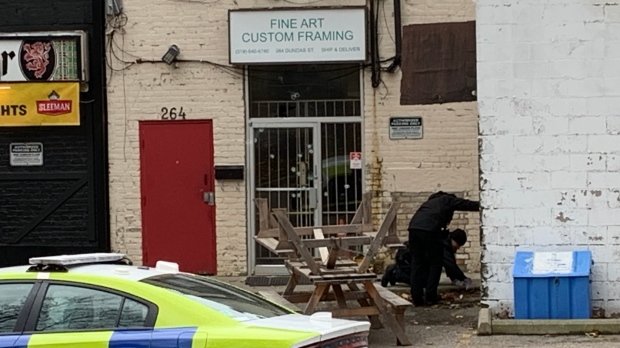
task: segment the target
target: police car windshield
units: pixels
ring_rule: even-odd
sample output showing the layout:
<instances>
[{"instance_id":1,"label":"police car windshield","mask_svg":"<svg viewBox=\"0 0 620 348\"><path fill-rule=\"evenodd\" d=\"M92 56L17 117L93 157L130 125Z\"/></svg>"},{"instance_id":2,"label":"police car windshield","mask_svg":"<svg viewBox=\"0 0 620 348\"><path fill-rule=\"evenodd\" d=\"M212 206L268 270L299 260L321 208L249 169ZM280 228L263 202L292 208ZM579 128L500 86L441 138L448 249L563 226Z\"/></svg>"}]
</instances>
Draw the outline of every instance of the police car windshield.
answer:
<instances>
[{"instance_id":1,"label":"police car windshield","mask_svg":"<svg viewBox=\"0 0 620 348\"><path fill-rule=\"evenodd\" d=\"M224 283L210 280L205 277L186 274L168 274L147 278L140 281L159 287L164 288L183 295L195 301L211 308L236 320L243 321L275 317L290 314L292 314L271 303L259 296L239 290L234 287Z\"/></svg>"}]
</instances>

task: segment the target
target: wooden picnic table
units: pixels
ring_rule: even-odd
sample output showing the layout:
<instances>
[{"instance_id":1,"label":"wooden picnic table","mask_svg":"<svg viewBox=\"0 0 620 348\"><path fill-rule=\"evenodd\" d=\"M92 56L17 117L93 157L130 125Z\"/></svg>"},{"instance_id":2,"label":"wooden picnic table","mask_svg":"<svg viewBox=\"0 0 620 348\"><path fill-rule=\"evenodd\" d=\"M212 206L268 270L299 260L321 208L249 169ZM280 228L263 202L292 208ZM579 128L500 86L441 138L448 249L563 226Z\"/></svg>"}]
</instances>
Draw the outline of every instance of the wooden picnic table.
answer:
<instances>
[{"instance_id":1,"label":"wooden picnic table","mask_svg":"<svg viewBox=\"0 0 620 348\"><path fill-rule=\"evenodd\" d=\"M293 304L305 304L302 312L309 315L318 311L320 304L329 304L327 310L335 317L368 317L373 329L383 327L380 317L396 335L398 345L411 345L404 328L404 311L413 304L376 284L377 275L369 270L372 261L381 246L398 247L402 245L396 234L396 215L401 202L394 202L386 214L378 230L372 231L368 207L370 199L370 195L365 195L366 205L364 199L351 225L294 228L285 211L273 209L273 214L266 215L264 211L266 201L256 201L257 205L262 208L261 229L256 239L260 243L276 253L286 255L285 265L291 276L283 293L261 292L265 296L289 307ZM356 246L368 246L360 263L341 257L343 251ZM303 282L310 282L314 288L312 292L296 292L296 287ZM317 250L321 257L316 257L312 252L313 248ZM359 306L349 306L349 301L356 301ZM332 302L337 303L337 308L333 308Z\"/></svg>"}]
</instances>

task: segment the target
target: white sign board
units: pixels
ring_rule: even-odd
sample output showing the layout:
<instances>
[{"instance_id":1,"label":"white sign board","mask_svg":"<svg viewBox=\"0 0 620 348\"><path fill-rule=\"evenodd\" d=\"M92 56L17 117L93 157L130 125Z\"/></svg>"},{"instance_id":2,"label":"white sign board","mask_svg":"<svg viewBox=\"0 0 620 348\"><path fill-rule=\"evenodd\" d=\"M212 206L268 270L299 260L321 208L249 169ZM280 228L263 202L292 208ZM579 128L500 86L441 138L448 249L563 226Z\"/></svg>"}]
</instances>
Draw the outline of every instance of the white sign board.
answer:
<instances>
[{"instance_id":1,"label":"white sign board","mask_svg":"<svg viewBox=\"0 0 620 348\"><path fill-rule=\"evenodd\" d=\"M563 274L567 274L573 272L573 252L535 252L534 257L532 270L532 274L546 274L550 273Z\"/></svg>"},{"instance_id":2,"label":"white sign board","mask_svg":"<svg viewBox=\"0 0 620 348\"><path fill-rule=\"evenodd\" d=\"M229 10L229 35L230 63L235 64L284 63L315 62L361 62L366 60L366 9L362 7L356 8L264 10Z\"/></svg>"},{"instance_id":3,"label":"white sign board","mask_svg":"<svg viewBox=\"0 0 620 348\"><path fill-rule=\"evenodd\" d=\"M43 166L43 143L10 143L10 166Z\"/></svg>"},{"instance_id":4,"label":"white sign board","mask_svg":"<svg viewBox=\"0 0 620 348\"><path fill-rule=\"evenodd\" d=\"M423 132L422 117L390 117L389 131L389 135L390 139L394 140L407 139L423 139Z\"/></svg>"}]
</instances>

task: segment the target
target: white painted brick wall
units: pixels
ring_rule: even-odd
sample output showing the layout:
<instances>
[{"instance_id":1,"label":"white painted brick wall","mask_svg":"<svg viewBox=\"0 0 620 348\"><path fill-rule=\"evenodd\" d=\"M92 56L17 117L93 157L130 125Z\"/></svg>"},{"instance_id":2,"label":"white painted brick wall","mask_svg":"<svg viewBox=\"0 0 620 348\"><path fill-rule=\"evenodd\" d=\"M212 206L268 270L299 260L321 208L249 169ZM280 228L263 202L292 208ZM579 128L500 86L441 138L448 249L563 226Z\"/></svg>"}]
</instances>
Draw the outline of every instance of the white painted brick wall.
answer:
<instances>
[{"instance_id":1,"label":"white painted brick wall","mask_svg":"<svg viewBox=\"0 0 620 348\"><path fill-rule=\"evenodd\" d=\"M188 119L214 119L215 164L246 164L244 81L206 63L180 63L178 69L162 64L136 64L121 72L108 72L109 148L112 246L116 250L126 252L139 263L141 258L141 234L138 120L157 120L159 110L164 106L184 106ZM377 215L381 214L381 203L389 198L391 191L424 192L440 189L467 193L475 199L478 195L477 105L473 102L427 106L399 106L401 73L381 73L385 84L375 90L371 87L369 70L364 73L365 131L365 153L367 188L377 190L380 195L375 205ZM343 6L343 0L297 0L293 1L251 0L190 1L152 0L147 5L137 0L124 0L124 10L128 20L124 36L116 35L117 44L128 54L115 50L122 60L134 61L136 57L148 60L159 60L171 43L181 47L181 59L210 61L228 65L228 10L242 8L325 6ZM246 187L244 183L218 183L216 188L218 272L235 276L247 272L247 238ZM475 6L471 0L409 0L402 2L403 24L474 20ZM388 122L390 116L424 116L424 140L389 141ZM393 3L385 0L381 5L379 32L381 59L394 55ZM464 251L471 253L467 262L471 271L479 268L478 218L476 214L468 214L471 246ZM366 0L346 0L346 6L364 5ZM117 69L124 66L113 57L109 57Z\"/></svg>"},{"instance_id":2,"label":"white painted brick wall","mask_svg":"<svg viewBox=\"0 0 620 348\"><path fill-rule=\"evenodd\" d=\"M620 278L620 250L612 246L620 244L620 136L620 66L615 58L620 50L620 3L584 0L550 0L543 2L532 0L477 0L478 85L481 149L480 153L483 244L482 250L483 300L490 305L498 316L510 316L514 311L512 277L505 272L511 268L516 250L592 250L595 263L592 270L592 305L597 313L612 317L620 313L620 289L616 283Z\"/></svg>"}]
</instances>

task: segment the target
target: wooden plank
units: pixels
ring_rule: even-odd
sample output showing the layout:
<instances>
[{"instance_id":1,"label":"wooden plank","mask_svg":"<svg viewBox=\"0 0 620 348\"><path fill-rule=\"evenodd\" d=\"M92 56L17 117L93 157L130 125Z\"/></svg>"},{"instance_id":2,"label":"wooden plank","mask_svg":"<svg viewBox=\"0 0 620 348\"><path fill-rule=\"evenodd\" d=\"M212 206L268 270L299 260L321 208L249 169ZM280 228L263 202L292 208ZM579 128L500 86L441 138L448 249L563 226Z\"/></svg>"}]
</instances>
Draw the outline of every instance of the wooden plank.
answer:
<instances>
[{"instance_id":1,"label":"wooden plank","mask_svg":"<svg viewBox=\"0 0 620 348\"><path fill-rule=\"evenodd\" d=\"M321 260L323 264L327 264L329 259L329 256L330 252L326 246L324 247L319 247L318 250L321 257ZM315 239L324 240L325 238L324 234L320 228L317 228L313 230L313 232ZM304 244L306 244L306 241L304 241ZM328 242L329 244L329 241L325 241ZM310 248L312 247L307 246Z\"/></svg>"},{"instance_id":2,"label":"wooden plank","mask_svg":"<svg viewBox=\"0 0 620 348\"><path fill-rule=\"evenodd\" d=\"M388 229L388 232L383 241L383 245L388 244L396 244L401 243L400 240L398 236L397 219L395 218L390 225Z\"/></svg>"},{"instance_id":3,"label":"wooden plank","mask_svg":"<svg viewBox=\"0 0 620 348\"><path fill-rule=\"evenodd\" d=\"M281 254L292 253L296 251L292 249L277 249L279 244L278 240L274 238L258 238L258 236L255 236L254 238L256 242L257 242L268 249L272 252L277 254Z\"/></svg>"},{"instance_id":4,"label":"wooden plank","mask_svg":"<svg viewBox=\"0 0 620 348\"><path fill-rule=\"evenodd\" d=\"M363 284L369 295L373 300L375 304L376 308L378 308L382 316L396 336L397 338L397 344L400 345L408 346L412 345L405 333L404 328L400 326L395 316L391 316L385 305L383 298L382 298L372 282L366 282Z\"/></svg>"},{"instance_id":5,"label":"wooden plank","mask_svg":"<svg viewBox=\"0 0 620 348\"><path fill-rule=\"evenodd\" d=\"M401 202L394 202L391 206L383 220L375 238L372 243L364 258L360 264L358 271L360 273L366 273L371 261L374 257L379 248L383 243L383 239L388 231L388 229L392 222L396 217L397 212L400 206Z\"/></svg>"},{"instance_id":6,"label":"wooden plank","mask_svg":"<svg viewBox=\"0 0 620 348\"><path fill-rule=\"evenodd\" d=\"M297 274L293 273L289 279L289 280L287 283L287 285L283 293L283 295L289 295L293 293L295 291L294 290L298 284Z\"/></svg>"},{"instance_id":7,"label":"wooden plank","mask_svg":"<svg viewBox=\"0 0 620 348\"><path fill-rule=\"evenodd\" d=\"M344 309L348 308L346 299L343 292L342 288L340 284L336 284L332 285L338 306L342 309Z\"/></svg>"},{"instance_id":8,"label":"wooden plank","mask_svg":"<svg viewBox=\"0 0 620 348\"><path fill-rule=\"evenodd\" d=\"M393 307L408 307L413 306L411 302L394 293L378 284L375 284L374 286L383 299Z\"/></svg>"},{"instance_id":9,"label":"wooden plank","mask_svg":"<svg viewBox=\"0 0 620 348\"><path fill-rule=\"evenodd\" d=\"M358 304L362 307L366 307L373 306L369 296L366 291L361 291L357 284L353 283L348 283L347 285L350 290L349 292L363 292L366 296L357 300ZM368 317L371 324L371 328L376 329L380 329L384 327L377 315L370 315Z\"/></svg>"},{"instance_id":10,"label":"wooden plank","mask_svg":"<svg viewBox=\"0 0 620 348\"><path fill-rule=\"evenodd\" d=\"M362 220L362 224L372 224L372 193L369 192L364 195L364 198L362 204L363 213Z\"/></svg>"},{"instance_id":11,"label":"wooden plank","mask_svg":"<svg viewBox=\"0 0 620 348\"><path fill-rule=\"evenodd\" d=\"M359 224L363 222L363 218L364 212L365 201L371 201L372 199L372 193L368 192L363 194L362 199L359 206L358 207L354 216L350 223L351 224Z\"/></svg>"},{"instance_id":12,"label":"wooden plank","mask_svg":"<svg viewBox=\"0 0 620 348\"><path fill-rule=\"evenodd\" d=\"M347 271L343 273L337 273L342 271L337 270L333 270L333 273L325 273L318 275L314 275L311 270L307 268L289 267L290 270L292 268L293 272L299 275L312 281L321 280L330 281L328 280L353 279L376 279L376 275L368 273L360 274L355 272Z\"/></svg>"},{"instance_id":13,"label":"wooden plank","mask_svg":"<svg viewBox=\"0 0 620 348\"><path fill-rule=\"evenodd\" d=\"M275 216L281 228L285 231L288 236L288 238L293 244L297 250L308 266L309 269L315 274L320 274L321 271L318 264L315 261L313 257L303 243L299 237L295 232L293 226L284 213L280 211L274 211Z\"/></svg>"},{"instance_id":14,"label":"wooden plank","mask_svg":"<svg viewBox=\"0 0 620 348\"><path fill-rule=\"evenodd\" d=\"M353 236L349 237L342 237L336 238L334 237L322 239L304 239L304 244L309 248L314 248L327 247L335 245L339 246L341 248L347 248L353 246L363 245L367 245L372 243L373 238L369 236Z\"/></svg>"},{"instance_id":15,"label":"wooden plank","mask_svg":"<svg viewBox=\"0 0 620 348\"><path fill-rule=\"evenodd\" d=\"M289 301L293 303L304 303L308 302L311 297L312 292L296 292L298 293L286 294L281 295ZM347 291L343 292L345 300L357 300L370 298L366 291ZM323 295L321 299L322 302L331 302L336 301L335 293L330 292Z\"/></svg>"},{"instance_id":16,"label":"wooden plank","mask_svg":"<svg viewBox=\"0 0 620 348\"><path fill-rule=\"evenodd\" d=\"M315 288L313 293L304 310L304 314L308 315L314 313L315 310L320 300L323 295L328 289L330 285L328 284L320 284L315 287Z\"/></svg>"},{"instance_id":17,"label":"wooden plank","mask_svg":"<svg viewBox=\"0 0 620 348\"><path fill-rule=\"evenodd\" d=\"M340 249L338 246L333 246L335 247L332 247L328 255L328 259L326 265L325 263L325 267L329 270L330 270L334 269L337 261Z\"/></svg>"},{"instance_id":18,"label":"wooden plank","mask_svg":"<svg viewBox=\"0 0 620 348\"><path fill-rule=\"evenodd\" d=\"M370 232L374 231L374 226L371 224L352 224L348 225L330 225L320 226L323 231L324 235L328 236L342 234L354 234L358 235L366 232ZM296 227L295 230L298 236L304 237L313 235L313 230L317 227ZM269 229L261 232L261 237L268 238L278 238L279 232L278 228L272 227Z\"/></svg>"},{"instance_id":19,"label":"wooden plank","mask_svg":"<svg viewBox=\"0 0 620 348\"><path fill-rule=\"evenodd\" d=\"M266 234L270 227L269 221L270 217L268 202L268 200L263 198L254 198L254 202L258 210L259 216L259 232L255 237L262 238L270 238L264 234Z\"/></svg>"},{"instance_id":20,"label":"wooden plank","mask_svg":"<svg viewBox=\"0 0 620 348\"><path fill-rule=\"evenodd\" d=\"M290 302L275 291L259 291L258 293L266 299L281 306L289 309L294 311L298 313L302 313L302 312L297 306Z\"/></svg>"}]
</instances>

